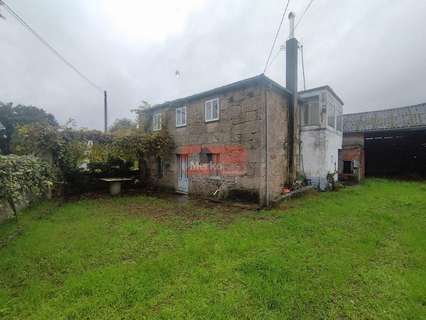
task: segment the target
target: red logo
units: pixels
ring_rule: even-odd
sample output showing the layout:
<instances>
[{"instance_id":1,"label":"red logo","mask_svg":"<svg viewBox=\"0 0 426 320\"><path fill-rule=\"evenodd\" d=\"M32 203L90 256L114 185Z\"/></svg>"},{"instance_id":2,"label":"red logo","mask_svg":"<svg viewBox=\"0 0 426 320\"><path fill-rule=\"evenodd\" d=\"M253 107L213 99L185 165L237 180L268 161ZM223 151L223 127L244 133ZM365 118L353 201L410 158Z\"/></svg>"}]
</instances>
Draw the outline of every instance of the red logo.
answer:
<instances>
[{"instance_id":1,"label":"red logo","mask_svg":"<svg viewBox=\"0 0 426 320\"><path fill-rule=\"evenodd\" d=\"M185 154L189 156L189 162L188 175L199 176L238 176L246 174L247 152L245 148L239 145L211 145L207 146L195 145L188 145L181 147L178 151L179 154Z\"/></svg>"}]
</instances>

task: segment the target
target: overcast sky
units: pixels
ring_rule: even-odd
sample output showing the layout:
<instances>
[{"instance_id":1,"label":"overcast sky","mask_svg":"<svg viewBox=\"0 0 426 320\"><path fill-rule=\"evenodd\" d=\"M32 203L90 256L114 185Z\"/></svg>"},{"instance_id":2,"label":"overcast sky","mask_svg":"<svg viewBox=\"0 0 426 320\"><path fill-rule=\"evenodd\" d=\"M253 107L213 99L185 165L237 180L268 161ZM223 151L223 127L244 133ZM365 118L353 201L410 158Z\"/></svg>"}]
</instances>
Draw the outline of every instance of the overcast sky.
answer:
<instances>
[{"instance_id":1,"label":"overcast sky","mask_svg":"<svg viewBox=\"0 0 426 320\"><path fill-rule=\"evenodd\" d=\"M15 11L77 67L98 85L108 90L110 98L110 119L133 116L129 110L145 99L153 104L199 92L256 75L261 74L285 4L285 0L89 0L5 0ZM426 0L315 0L295 33L304 46L307 88L329 84L345 102L345 113L374 110L426 102ZM0 101L36 105L54 114L61 123L72 117L79 126L102 129L103 123L103 96L60 61L0 7L0 12L8 19L0 21ZM283 54L274 60L266 74L274 80L284 84ZM292 0L289 7L300 17L309 0ZM276 50L288 38L288 23L286 19ZM175 70L181 71L181 78L175 78Z\"/></svg>"}]
</instances>

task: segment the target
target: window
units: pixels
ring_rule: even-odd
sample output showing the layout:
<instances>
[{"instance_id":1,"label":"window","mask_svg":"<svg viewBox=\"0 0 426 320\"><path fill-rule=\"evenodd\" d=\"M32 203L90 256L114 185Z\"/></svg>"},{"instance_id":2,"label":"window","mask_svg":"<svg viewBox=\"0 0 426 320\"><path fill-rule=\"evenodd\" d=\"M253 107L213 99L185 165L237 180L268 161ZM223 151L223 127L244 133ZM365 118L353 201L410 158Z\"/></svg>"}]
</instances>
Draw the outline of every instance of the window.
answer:
<instances>
[{"instance_id":1,"label":"window","mask_svg":"<svg viewBox=\"0 0 426 320\"><path fill-rule=\"evenodd\" d=\"M218 154L208 153L207 156L209 166L209 170L210 176L220 176L220 155Z\"/></svg>"},{"instance_id":2,"label":"window","mask_svg":"<svg viewBox=\"0 0 426 320\"><path fill-rule=\"evenodd\" d=\"M156 113L155 115L154 113L153 120L153 131L157 131L161 130L162 124L161 113Z\"/></svg>"},{"instance_id":3,"label":"window","mask_svg":"<svg viewBox=\"0 0 426 320\"><path fill-rule=\"evenodd\" d=\"M341 132L343 129L343 118L342 114L339 114L337 117L337 130Z\"/></svg>"},{"instance_id":4,"label":"window","mask_svg":"<svg viewBox=\"0 0 426 320\"><path fill-rule=\"evenodd\" d=\"M214 176L216 177L221 175L221 173L220 154L208 153L201 153L200 156L200 164L206 166L207 164L208 168L208 172L210 176Z\"/></svg>"},{"instance_id":5,"label":"window","mask_svg":"<svg viewBox=\"0 0 426 320\"><path fill-rule=\"evenodd\" d=\"M205 120L206 122L215 121L219 120L219 112L220 114L219 105L219 99L217 98L205 102Z\"/></svg>"},{"instance_id":6,"label":"window","mask_svg":"<svg viewBox=\"0 0 426 320\"><path fill-rule=\"evenodd\" d=\"M341 106L339 105L337 108L337 113L336 111L337 117L337 125L336 129L341 132L343 131L343 111Z\"/></svg>"},{"instance_id":7,"label":"window","mask_svg":"<svg viewBox=\"0 0 426 320\"><path fill-rule=\"evenodd\" d=\"M343 174L353 174L353 168L352 161L343 161Z\"/></svg>"},{"instance_id":8,"label":"window","mask_svg":"<svg viewBox=\"0 0 426 320\"><path fill-rule=\"evenodd\" d=\"M186 126L187 122L187 109L185 105L184 107L176 108L176 127L181 127Z\"/></svg>"},{"instance_id":9,"label":"window","mask_svg":"<svg viewBox=\"0 0 426 320\"><path fill-rule=\"evenodd\" d=\"M311 99L302 104L302 125L304 126L319 125L319 104L318 97L315 97L317 98Z\"/></svg>"},{"instance_id":10,"label":"window","mask_svg":"<svg viewBox=\"0 0 426 320\"><path fill-rule=\"evenodd\" d=\"M327 114L328 112L328 126L335 128L336 127L335 120L335 115L336 109L335 111L335 106L334 104L330 104L328 107Z\"/></svg>"}]
</instances>

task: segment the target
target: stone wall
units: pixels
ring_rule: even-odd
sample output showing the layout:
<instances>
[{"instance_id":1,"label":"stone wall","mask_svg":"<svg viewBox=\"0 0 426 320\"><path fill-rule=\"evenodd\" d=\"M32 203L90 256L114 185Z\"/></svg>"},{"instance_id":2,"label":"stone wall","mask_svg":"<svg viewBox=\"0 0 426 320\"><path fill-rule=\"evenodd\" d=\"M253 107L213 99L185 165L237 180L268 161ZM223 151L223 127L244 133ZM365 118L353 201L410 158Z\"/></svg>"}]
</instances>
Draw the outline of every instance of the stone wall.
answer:
<instances>
[{"instance_id":1,"label":"stone wall","mask_svg":"<svg viewBox=\"0 0 426 320\"><path fill-rule=\"evenodd\" d=\"M270 195L270 201L276 200L281 194L284 184L289 182L289 174L288 167L289 166L288 151L289 147L288 142L288 97L273 89L266 90L266 96L268 116L268 135L267 133L268 141L268 156L267 160L268 166L267 170L268 174L268 192ZM296 135L294 143L296 147L294 151L295 153L295 157L298 158L298 138ZM297 126L294 130L298 130Z\"/></svg>"}]
</instances>

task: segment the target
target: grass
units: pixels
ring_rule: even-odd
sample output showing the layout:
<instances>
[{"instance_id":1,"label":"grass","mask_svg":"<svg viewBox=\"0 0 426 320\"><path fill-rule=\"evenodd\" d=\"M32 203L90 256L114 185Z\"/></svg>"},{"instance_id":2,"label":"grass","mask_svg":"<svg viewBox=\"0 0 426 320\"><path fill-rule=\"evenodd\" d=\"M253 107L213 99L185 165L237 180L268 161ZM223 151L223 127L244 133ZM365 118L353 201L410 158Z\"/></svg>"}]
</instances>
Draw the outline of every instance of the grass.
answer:
<instances>
[{"instance_id":1,"label":"grass","mask_svg":"<svg viewBox=\"0 0 426 320\"><path fill-rule=\"evenodd\" d=\"M288 202L271 211L254 212L191 201L184 203L172 198L130 197L83 200L59 206L48 202L24 212L17 227L14 221L0 226L0 318L11 319L426 319L426 183L371 180L362 185L344 189L336 193L313 194L305 198Z\"/></svg>"}]
</instances>

